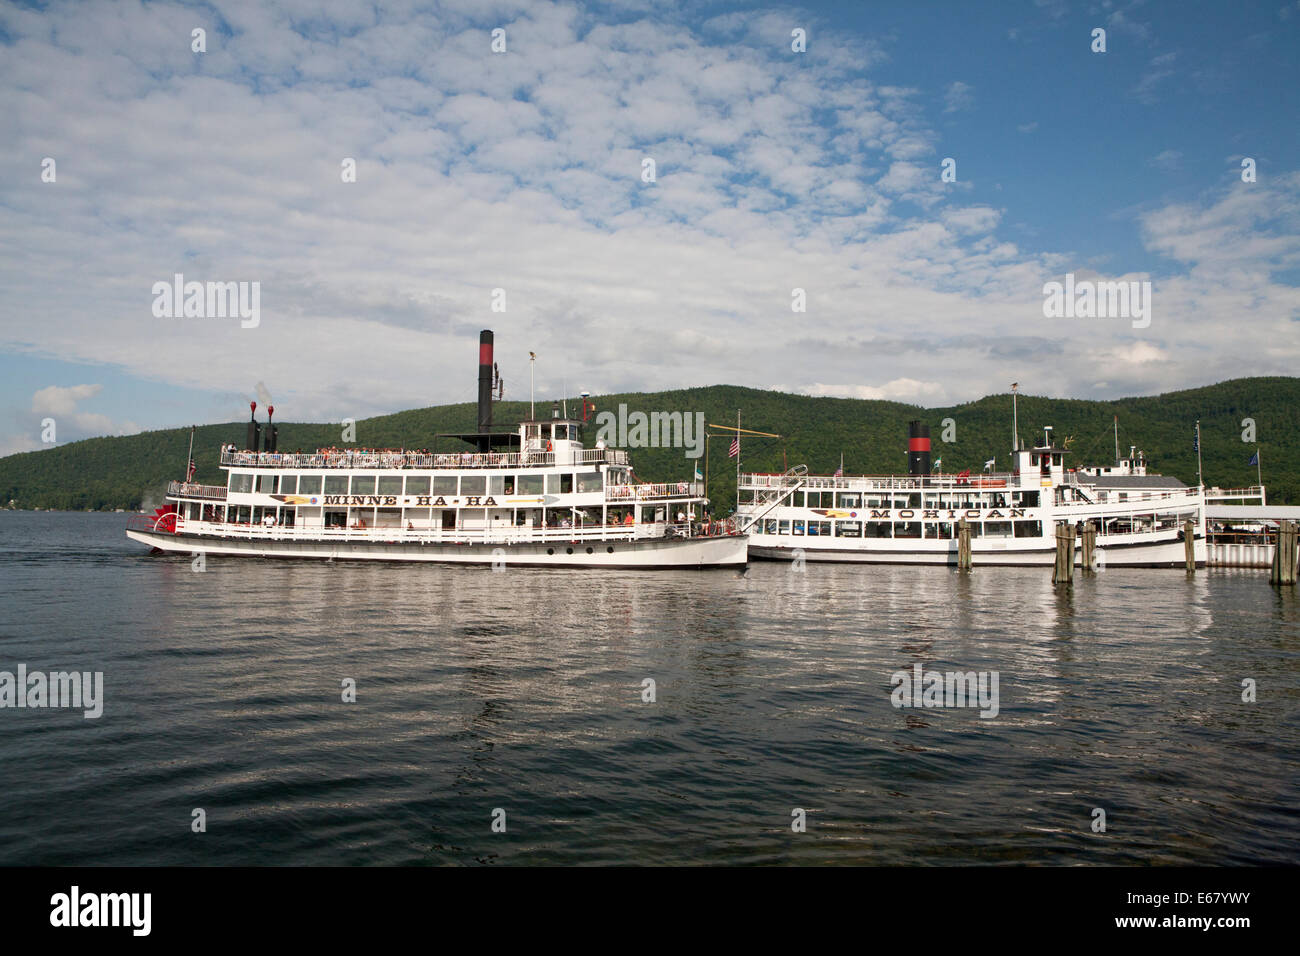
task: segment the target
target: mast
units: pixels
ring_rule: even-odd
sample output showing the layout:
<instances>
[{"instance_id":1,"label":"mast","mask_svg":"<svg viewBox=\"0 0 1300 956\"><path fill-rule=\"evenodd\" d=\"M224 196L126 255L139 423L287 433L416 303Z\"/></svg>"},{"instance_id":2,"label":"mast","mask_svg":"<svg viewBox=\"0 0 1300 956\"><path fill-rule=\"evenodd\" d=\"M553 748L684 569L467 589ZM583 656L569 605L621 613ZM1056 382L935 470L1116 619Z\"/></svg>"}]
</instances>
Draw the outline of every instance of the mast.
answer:
<instances>
[{"instance_id":1,"label":"mast","mask_svg":"<svg viewBox=\"0 0 1300 956\"><path fill-rule=\"evenodd\" d=\"M1202 467L1202 460L1200 436L1200 423L1197 419L1195 431L1195 444L1198 460L1198 484L1203 490L1204 486Z\"/></svg>"},{"instance_id":2,"label":"mast","mask_svg":"<svg viewBox=\"0 0 1300 956\"><path fill-rule=\"evenodd\" d=\"M1115 452L1115 462L1118 467L1120 459L1120 455L1118 437L1118 417L1116 413L1114 417Z\"/></svg>"},{"instance_id":3,"label":"mast","mask_svg":"<svg viewBox=\"0 0 1300 956\"><path fill-rule=\"evenodd\" d=\"M536 421L535 408L534 383L534 369L536 357L535 352L529 351L530 371L530 420Z\"/></svg>"},{"instance_id":4,"label":"mast","mask_svg":"<svg viewBox=\"0 0 1300 956\"><path fill-rule=\"evenodd\" d=\"M1018 407L1017 403L1018 387L1018 383L1012 383L1011 387L1013 396L1013 450L1019 452L1020 448L1018 434Z\"/></svg>"},{"instance_id":5,"label":"mast","mask_svg":"<svg viewBox=\"0 0 1300 956\"><path fill-rule=\"evenodd\" d=\"M740 427L741 423L740 416L740 411L738 408L737 415L736 438L737 451L736 460L736 510L738 513L741 501L740 482Z\"/></svg>"}]
</instances>

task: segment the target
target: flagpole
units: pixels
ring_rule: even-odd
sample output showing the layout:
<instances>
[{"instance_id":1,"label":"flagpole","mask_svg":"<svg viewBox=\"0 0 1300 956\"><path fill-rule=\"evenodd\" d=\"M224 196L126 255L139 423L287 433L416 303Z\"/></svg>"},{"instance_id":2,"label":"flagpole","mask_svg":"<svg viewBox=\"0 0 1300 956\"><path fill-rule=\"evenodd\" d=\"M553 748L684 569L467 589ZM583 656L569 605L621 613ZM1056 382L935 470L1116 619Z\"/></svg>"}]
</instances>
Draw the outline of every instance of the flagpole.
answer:
<instances>
[{"instance_id":1,"label":"flagpole","mask_svg":"<svg viewBox=\"0 0 1300 956\"><path fill-rule=\"evenodd\" d=\"M1196 441L1198 460L1198 483L1203 490L1204 487L1202 465L1201 440L1200 427L1199 419L1196 423Z\"/></svg>"},{"instance_id":2,"label":"flagpole","mask_svg":"<svg viewBox=\"0 0 1300 956\"><path fill-rule=\"evenodd\" d=\"M193 460L193 447L195 430L196 426L192 425L191 430L189 446L189 452L187 457L186 470L186 481L188 482L191 476L190 471L190 467Z\"/></svg>"},{"instance_id":3,"label":"flagpole","mask_svg":"<svg viewBox=\"0 0 1300 956\"><path fill-rule=\"evenodd\" d=\"M1256 456L1257 472L1257 481L1261 489L1261 494L1263 490L1262 477L1262 460L1260 456L1260 450L1257 444Z\"/></svg>"},{"instance_id":4,"label":"flagpole","mask_svg":"<svg viewBox=\"0 0 1300 956\"><path fill-rule=\"evenodd\" d=\"M740 505L740 464L741 460L740 451L740 428L741 422L739 408L737 412L736 440L737 444L736 467L736 512L738 513Z\"/></svg>"}]
</instances>

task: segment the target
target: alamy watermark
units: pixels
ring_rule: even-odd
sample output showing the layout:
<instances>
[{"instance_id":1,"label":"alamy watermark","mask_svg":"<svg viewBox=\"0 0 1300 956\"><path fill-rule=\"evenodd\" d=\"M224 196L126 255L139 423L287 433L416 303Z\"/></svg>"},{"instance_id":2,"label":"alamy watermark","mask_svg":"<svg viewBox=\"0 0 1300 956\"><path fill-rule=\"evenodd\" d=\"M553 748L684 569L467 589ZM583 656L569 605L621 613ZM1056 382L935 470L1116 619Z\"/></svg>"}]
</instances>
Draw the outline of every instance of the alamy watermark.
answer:
<instances>
[{"instance_id":1,"label":"alamy watermark","mask_svg":"<svg viewBox=\"0 0 1300 956\"><path fill-rule=\"evenodd\" d=\"M19 664L16 672L0 671L0 708L65 708L82 709L85 719L97 719L103 714L103 672L54 671L48 674L40 671L27 671L27 664Z\"/></svg>"},{"instance_id":2,"label":"alamy watermark","mask_svg":"<svg viewBox=\"0 0 1300 956\"><path fill-rule=\"evenodd\" d=\"M653 412L648 415L640 411L629 412L626 403L620 403L617 414L610 411L598 412L595 420L598 427L597 439L613 447L626 448L686 448L686 458L697 459L703 455L705 436L705 416L703 412Z\"/></svg>"},{"instance_id":3,"label":"alamy watermark","mask_svg":"<svg viewBox=\"0 0 1300 956\"><path fill-rule=\"evenodd\" d=\"M891 703L896 708L980 708L979 718L994 719L999 712L999 671L944 672L925 671L919 663L914 665L911 673L900 670L891 674Z\"/></svg>"},{"instance_id":4,"label":"alamy watermark","mask_svg":"<svg viewBox=\"0 0 1300 956\"><path fill-rule=\"evenodd\" d=\"M1043 285L1043 315L1047 318L1132 318L1132 328L1145 329L1151 325L1152 292L1151 281L1108 281L1076 280L1073 273L1067 273L1064 283L1053 281Z\"/></svg>"},{"instance_id":5,"label":"alamy watermark","mask_svg":"<svg viewBox=\"0 0 1300 956\"><path fill-rule=\"evenodd\" d=\"M183 274L176 273L172 282L159 281L153 284L151 292L155 296L151 311L156 318L241 318L241 328L256 328L260 323L260 281L218 282L185 281Z\"/></svg>"}]
</instances>

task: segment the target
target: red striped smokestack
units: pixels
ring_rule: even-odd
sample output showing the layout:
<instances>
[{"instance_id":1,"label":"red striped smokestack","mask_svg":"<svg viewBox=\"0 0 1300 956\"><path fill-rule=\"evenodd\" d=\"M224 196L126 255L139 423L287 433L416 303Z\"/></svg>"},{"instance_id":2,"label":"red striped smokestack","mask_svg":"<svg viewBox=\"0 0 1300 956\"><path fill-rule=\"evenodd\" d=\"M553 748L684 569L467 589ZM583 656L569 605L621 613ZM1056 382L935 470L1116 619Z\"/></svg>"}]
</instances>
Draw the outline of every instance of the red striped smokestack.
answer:
<instances>
[{"instance_id":1,"label":"red striped smokestack","mask_svg":"<svg viewBox=\"0 0 1300 956\"><path fill-rule=\"evenodd\" d=\"M492 428L492 389L493 349L494 339L492 330L481 330L480 337L478 381L478 433L486 433Z\"/></svg>"},{"instance_id":2,"label":"red striped smokestack","mask_svg":"<svg viewBox=\"0 0 1300 956\"><path fill-rule=\"evenodd\" d=\"M908 474L915 476L929 476L931 468L931 445L928 426L917 420L909 422L908 463Z\"/></svg>"}]
</instances>

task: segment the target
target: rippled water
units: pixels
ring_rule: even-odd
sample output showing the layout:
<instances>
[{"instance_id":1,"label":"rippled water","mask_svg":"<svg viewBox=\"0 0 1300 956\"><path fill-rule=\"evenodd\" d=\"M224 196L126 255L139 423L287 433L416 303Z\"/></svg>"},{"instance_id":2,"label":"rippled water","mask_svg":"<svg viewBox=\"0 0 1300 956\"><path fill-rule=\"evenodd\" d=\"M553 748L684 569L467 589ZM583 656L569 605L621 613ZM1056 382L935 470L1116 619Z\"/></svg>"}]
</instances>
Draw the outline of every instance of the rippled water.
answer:
<instances>
[{"instance_id":1,"label":"rippled water","mask_svg":"<svg viewBox=\"0 0 1300 956\"><path fill-rule=\"evenodd\" d=\"M419 864L428 863L1235 864L1300 862L1300 598L1269 586L1263 572L1108 571L1058 594L1046 569L978 569L970 576L939 568L752 565L748 573L536 571L210 559L199 574L188 559L152 556L123 536L126 515L0 513L0 670L103 670L107 703L98 721L70 711L0 709L0 864ZM890 705L890 674L918 662L938 670L998 671L1001 713L990 721L971 710L899 710ZM791 832L792 808L807 810L807 833ZM1242 679L1258 681L1258 702L1241 702ZM207 833L191 833L191 810L206 810ZM1107 833L1091 832L1095 807L1107 811ZM341 702L343 679L356 679L356 703ZM506 811L506 833L491 832L493 809ZM643 679L656 681L657 701L642 702Z\"/></svg>"}]
</instances>

